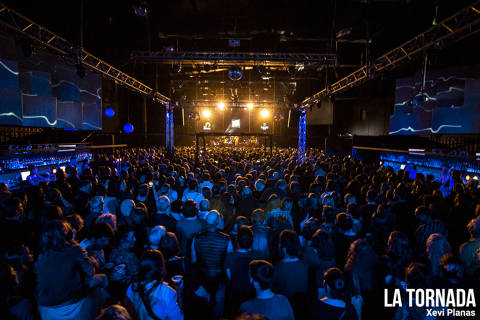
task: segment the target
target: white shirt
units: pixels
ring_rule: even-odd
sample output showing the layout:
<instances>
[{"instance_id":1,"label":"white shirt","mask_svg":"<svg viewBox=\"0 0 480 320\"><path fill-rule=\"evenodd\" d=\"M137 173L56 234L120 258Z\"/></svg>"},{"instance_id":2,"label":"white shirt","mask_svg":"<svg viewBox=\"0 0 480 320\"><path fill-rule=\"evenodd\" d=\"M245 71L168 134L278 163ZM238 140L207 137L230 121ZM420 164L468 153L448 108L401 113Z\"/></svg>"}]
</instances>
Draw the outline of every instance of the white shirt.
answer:
<instances>
[{"instance_id":1,"label":"white shirt","mask_svg":"<svg viewBox=\"0 0 480 320\"><path fill-rule=\"evenodd\" d=\"M186 189L182 197L182 202L184 202L188 199L190 199L194 200L197 205L201 202L200 201L204 199L203 195L201 193L195 192L191 192L189 193Z\"/></svg>"},{"instance_id":2,"label":"white shirt","mask_svg":"<svg viewBox=\"0 0 480 320\"><path fill-rule=\"evenodd\" d=\"M160 284L156 280L144 285L147 293L155 285L157 285L153 291L148 296L146 300L150 301L152 311L158 319L182 320L184 317L177 302L177 295L176 291L164 282ZM138 320L154 320L150 316L143 302L139 292L134 291L132 287L138 285L134 283L129 286L127 290L126 295L132 304L138 316Z\"/></svg>"}]
</instances>

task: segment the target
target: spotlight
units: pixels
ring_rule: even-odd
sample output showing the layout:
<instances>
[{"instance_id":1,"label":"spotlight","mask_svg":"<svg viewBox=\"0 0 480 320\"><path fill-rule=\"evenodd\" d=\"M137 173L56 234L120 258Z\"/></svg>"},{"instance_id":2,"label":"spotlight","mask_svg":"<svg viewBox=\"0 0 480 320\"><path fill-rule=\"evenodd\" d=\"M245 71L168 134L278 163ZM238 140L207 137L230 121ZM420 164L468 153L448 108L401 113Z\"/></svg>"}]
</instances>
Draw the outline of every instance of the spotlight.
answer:
<instances>
[{"instance_id":1,"label":"spotlight","mask_svg":"<svg viewBox=\"0 0 480 320\"><path fill-rule=\"evenodd\" d=\"M254 106L253 103L248 103L247 106L248 109L251 110L255 107Z\"/></svg>"},{"instance_id":2,"label":"spotlight","mask_svg":"<svg viewBox=\"0 0 480 320\"><path fill-rule=\"evenodd\" d=\"M260 115L261 113L261 117L266 118L268 118L270 116L270 112L266 109L262 109Z\"/></svg>"},{"instance_id":3,"label":"spotlight","mask_svg":"<svg viewBox=\"0 0 480 320\"><path fill-rule=\"evenodd\" d=\"M77 75L81 78L84 78L85 76L85 69L82 63L80 62L75 65L76 67L76 71Z\"/></svg>"},{"instance_id":4,"label":"spotlight","mask_svg":"<svg viewBox=\"0 0 480 320\"><path fill-rule=\"evenodd\" d=\"M474 176L473 179L474 180L478 180L478 176Z\"/></svg>"},{"instance_id":5,"label":"spotlight","mask_svg":"<svg viewBox=\"0 0 480 320\"><path fill-rule=\"evenodd\" d=\"M466 177L467 182L468 181L470 180L470 176L468 174Z\"/></svg>"},{"instance_id":6,"label":"spotlight","mask_svg":"<svg viewBox=\"0 0 480 320\"><path fill-rule=\"evenodd\" d=\"M223 102L219 102L217 105L219 109L223 111L225 108L225 104Z\"/></svg>"},{"instance_id":7,"label":"spotlight","mask_svg":"<svg viewBox=\"0 0 480 320\"><path fill-rule=\"evenodd\" d=\"M207 109L206 108L203 112L203 116L206 118L210 118L211 116L211 111Z\"/></svg>"},{"instance_id":8,"label":"spotlight","mask_svg":"<svg viewBox=\"0 0 480 320\"><path fill-rule=\"evenodd\" d=\"M134 128L132 124L128 123L126 123L123 127L124 132L127 133L132 133L134 130Z\"/></svg>"},{"instance_id":9,"label":"spotlight","mask_svg":"<svg viewBox=\"0 0 480 320\"><path fill-rule=\"evenodd\" d=\"M110 118L114 116L115 115L115 111L111 108L106 108L104 112L105 116Z\"/></svg>"}]
</instances>

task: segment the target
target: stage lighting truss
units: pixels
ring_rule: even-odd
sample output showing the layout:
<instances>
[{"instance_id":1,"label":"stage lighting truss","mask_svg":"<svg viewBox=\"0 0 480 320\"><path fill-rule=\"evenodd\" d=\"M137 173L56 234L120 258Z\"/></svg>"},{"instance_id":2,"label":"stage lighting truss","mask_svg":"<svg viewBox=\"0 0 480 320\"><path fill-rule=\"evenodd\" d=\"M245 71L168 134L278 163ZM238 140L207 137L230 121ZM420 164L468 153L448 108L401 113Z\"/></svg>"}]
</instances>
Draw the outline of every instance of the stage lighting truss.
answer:
<instances>
[{"instance_id":1,"label":"stage lighting truss","mask_svg":"<svg viewBox=\"0 0 480 320\"><path fill-rule=\"evenodd\" d=\"M174 145L174 114L173 116L174 106L169 104L166 108L166 146L167 150L172 151L173 151Z\"/></svg>"},{"instance_id":2,"label":"stage lighting truss","mask_svg":"<svg viewBox=\"0 0 480 320\"><path fill-rule=\"evenodd\" d=\"M165 63L169 64L173 62L180 62L184 64L197 64L208 61L214 63L216 67L222 67L235 65L240 66L261 66L262 68L271 67L287 67L292 66L299 70L304 68L306 63L318 63L326 65L336 65L337 61L337 54L303 53L269 53L247 52L173 52L159 51L155 52L141 51L133 51L130 58L137 61L156 63Z\"/></svg>"},{"instance_id":3,"label":"stage lighting truss","mask_svg":"<svg viewBox=\"0 0 480 320\"><path fill-rule=\"evenodd\" d=\"M299 123L299 130L298 151L298 160L296 160L300 163L304 163L305 162L306 150L306 132L307 128L306 123L306 113L307 113L306 109L302 109L300 110Z\"/></svg>"},{"instance_id":4,"label":"stage lighting truss","mask_svg":"<svg viewBox=\"0 0 480 320\"><path fill-rule=\"evenodd\" d=\"M314 95L304 100L301 105L304 107L317 103L322 97L339 93L351 88L388 70L392 70L403 63L411 61L430 48L442 48L452 43L463 39L480 31L480 1L475 1L473 4L459 11L453 15L436 24L424 32L405 42L399 46L376 59L373 63L366 65L335 82Z\"/></svg>"},{"instance_id":5,"label":"stage lighting truss","mask_svg":"<svg viewBox=\"0 0 480 320\"><path fill-rule=\"evenodd\" d=\"M121 85L140 93L149 96L156 101L166 106L170 103L170 99L155 91L150 87L146 85L95 56L84 50L76 47L60 36L47 29L24 16L0 3L0 24L9 29L37 42L42 46L52 50L59 54L73 58L77 60L76 62L88 68L97 72Z\"/></svg>"}]
</instances>

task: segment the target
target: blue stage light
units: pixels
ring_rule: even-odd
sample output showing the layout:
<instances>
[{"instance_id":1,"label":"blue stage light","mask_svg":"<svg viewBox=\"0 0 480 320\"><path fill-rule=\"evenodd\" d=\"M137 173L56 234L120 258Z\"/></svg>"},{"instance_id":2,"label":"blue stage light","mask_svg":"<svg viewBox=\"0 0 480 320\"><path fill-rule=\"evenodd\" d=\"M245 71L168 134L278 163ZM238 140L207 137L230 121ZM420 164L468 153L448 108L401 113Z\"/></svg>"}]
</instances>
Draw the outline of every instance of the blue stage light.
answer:
<instances>
[{"instance_id":1,"label":"blue stage light","mask_svg":"<svg viewBox=\"0 0 480 320\"><path fill-rule=\"evenodd\" d=\"M104 113L106 117L110 117L109 118L114 116L115 115L115 111L111 108L106 108L108 109L105 109Z\"/></svg>"},{"instance_id":2,"label":"blue stage light","mask_svg":"<svg viewBox=\"0 0 480 320\"><path fill-rule=\"evenodd\" d=\"M128 123L126 123L123 127L124 132L127 133L132 133L134 130L134 128L132 124Z\"/></svg>"}]
</instances>

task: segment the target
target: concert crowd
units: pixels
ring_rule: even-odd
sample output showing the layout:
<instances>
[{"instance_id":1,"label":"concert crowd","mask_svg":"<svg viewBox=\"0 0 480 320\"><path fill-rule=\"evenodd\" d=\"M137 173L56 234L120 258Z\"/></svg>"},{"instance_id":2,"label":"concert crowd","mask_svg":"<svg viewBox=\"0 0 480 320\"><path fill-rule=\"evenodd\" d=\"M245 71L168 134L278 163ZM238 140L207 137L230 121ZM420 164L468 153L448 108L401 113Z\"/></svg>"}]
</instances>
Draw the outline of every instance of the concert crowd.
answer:
<instances>
[{"instance_id":1,"label":"concert crowd","mask_svg":"<svg viewBox=\"0 0 480 320\"><path fill-rule=\"evenodd\" d=\"M466 184L453 173L450 193L440 192L441 186L431 175L416 174L413 178L409 172L345 157L326 156L319 150L308 150L304 163L297 161L296 149L275 149L272 154L253 148L210 148L195 157L195 149L186 147L169 152L161 148L127 148L96 152L93 159L57 170L54 176L42 176L32 167L29 186L10 189L5 183L0 183L0 293L1 319L85 320L232 319L333 319L433 319L420 307L384 307L384 289L431 288L479 288L480 270L480 184L472 179Z\"/></svg>"}]
</instances>

